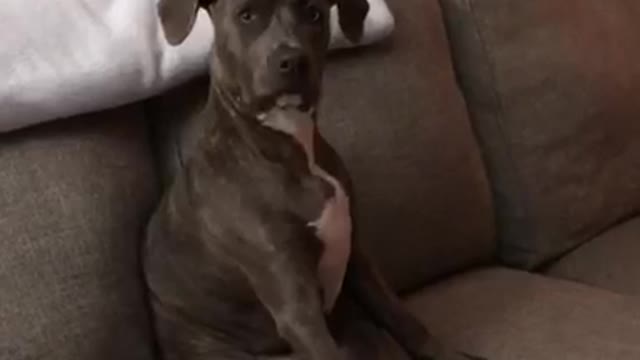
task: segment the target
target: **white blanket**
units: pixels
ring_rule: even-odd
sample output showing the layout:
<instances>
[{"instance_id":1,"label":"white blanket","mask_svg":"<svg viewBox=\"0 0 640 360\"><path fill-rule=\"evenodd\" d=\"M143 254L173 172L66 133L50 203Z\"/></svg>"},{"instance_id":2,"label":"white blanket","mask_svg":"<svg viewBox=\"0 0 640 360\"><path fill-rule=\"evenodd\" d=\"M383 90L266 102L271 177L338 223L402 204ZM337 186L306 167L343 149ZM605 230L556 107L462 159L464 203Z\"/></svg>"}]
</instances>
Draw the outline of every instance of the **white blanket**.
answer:
<instances>
[{"instance_id":1,"label":"white blanket","mask_svg":"<svg viewBox=\"0 0 640 360\"><path fill-rule=\"evenodd\" d=\"M0 132L27 126L41 122L120 105L149 97L205 71L207 56L214 36L212 27L204 10L200 10L194 31L180 47L172 47L166 43L155 9L155 0L0 0ZM369 0L371 9L365 24L365 35L360 45L369 44L387 36L393 29L394 21L384 0ZM337 16L334 8L332 16L332 48L350 46L337 26Z\"/></svg>"}]
</instances>

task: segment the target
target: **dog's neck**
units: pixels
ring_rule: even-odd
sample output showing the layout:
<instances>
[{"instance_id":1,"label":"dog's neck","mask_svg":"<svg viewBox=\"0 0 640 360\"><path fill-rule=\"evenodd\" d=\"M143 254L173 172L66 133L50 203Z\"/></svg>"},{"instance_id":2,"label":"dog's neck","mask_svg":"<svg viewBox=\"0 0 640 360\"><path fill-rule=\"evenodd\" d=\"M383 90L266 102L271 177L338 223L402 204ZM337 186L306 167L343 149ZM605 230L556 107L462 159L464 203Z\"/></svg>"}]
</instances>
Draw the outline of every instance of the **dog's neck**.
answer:
<instances>
[{"instance_id":1,"label":"dog's neck","mask_svg":"<svg viewBox=\"0 0 640 360\"><path fill-rule=\"evenodd\" d=\"M269 110L259 113L247 110L227 91L220 87L213 85L210 91L209 104L212 108L214 116L208 132L209 140L223 138L227 140L231 139L237 143L238 141L257 152L273 152L274 141L281 142L284 134L292 141L300 142L299 133L300 126L315 136L316 132L316 110L303 111L290 108L280 108L276 106ZM307 155L313 149L305 148ZM303 136L309 137L309 133ZM308 142L312 147L312 142Z\"/></svg>"}]
</instances>

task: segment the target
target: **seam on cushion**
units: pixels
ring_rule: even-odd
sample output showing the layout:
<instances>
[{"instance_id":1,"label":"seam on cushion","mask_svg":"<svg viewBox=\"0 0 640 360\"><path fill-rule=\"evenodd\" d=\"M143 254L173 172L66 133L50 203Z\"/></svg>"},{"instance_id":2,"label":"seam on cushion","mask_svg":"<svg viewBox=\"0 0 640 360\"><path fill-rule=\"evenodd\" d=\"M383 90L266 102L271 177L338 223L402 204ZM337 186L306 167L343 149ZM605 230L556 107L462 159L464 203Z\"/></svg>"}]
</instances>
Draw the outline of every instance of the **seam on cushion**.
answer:
<instances>
[{"instance_id":1,"label":"seam on cushion","mask_svg":"<svg viewBox=\"0 0 640 360\"><path fill-rule=\"evenodd\" d=\"M144 135L145 142L144 146L148 156L155 179L152 179L156 186L156 191L154 195L157 200L160 196L160 190L162 187L162 182L160 179L160 170L155 140L156 136L155 128L151 119L151 115L149 109L151 99L138 100L137 106L139 106L143 123Z\"/></svg>"},{"instance_id":2,"label":"seam on cushion","mask_svg":"<svg viewBox=\"0 0 640 360\"><path fill-rule=\"evenodd\" d=\"M546 272L557 263L573 253L590 244L595 240L603 236L614 229L624 226L629 223L631 223L639 219L640 215L640 211L632 211L632 212L607 224L604 228L590 236L586 241L578 243L568 247L558 254L548 259L547 259L534 270L538 272Z\"/></svg>"},{"instance_id":3,"label":"seam on cushion","mask_svg":"<svg viewBox=\"0 0 640 360\"><path fill-rule=\"evenodd\" d=\"M515 186L519 188L517 200L521 201L524 210L524 214L527 219L533 219L530 204L530 195L524 186L522 186L522 173L515 160L512 153L513 145L508 139L505 133L504 124L505 112L503 98L500 92L498 78L496 72L496 64L494 56L489 50L485 34L483 34L479 23L475 6L473 0L465 0L469 9L481 50L487 60L487 66L493 85L490 90L494 98L497 109L495 120L499 140L502 148L508 150L505 155L509 162L509 166L514 177ZM514 249L518 249L527 254L536 253L536 251L511 243L507 244L503 243L504 239L498 238L499 247L504 248L507 246ZM537 230L530 226L527 226L528 233L531 238L536 238L533 232ZM530 223L530 221L525 222Z\"/></svg>"},{"instance_id":4,"label":"seam on cushion","mask_svg":"<svg viewBox=\"0 0 640 360\"><path fill-rule=\"evenodd\" d=\"M159 126L157 121L152 121L154 115L151 109L155 105L154 102L158 101L161 95L159 95L152 98L142 101L145 120L147 124L146 127L148 144L153 162L154 171L157 177L157 181L158 189L161 189L168 184L164 184L164 174L162 162L163 158L160 141L159 139L160 135L158 129ZM178 141L172 131L169 141L176 149L178 148ZM176 150L175 153L178 158L181 154ZM159 190L158 197L161 197L161 191ZM182 166L182 159L179 158L180 164Z\"/></svg>"},{"instance_id":5,"label":"seam on cushion","mask_svg":"<svg viewBox=\"0 0 640 360\"><path fill-rule=\"evenodd\" d=\"M457 92L461 99L464 109L469 132L472 138L474 148L479 152L483 178L484 185L486 189L491 212L492 224L491 236L492 246L492 250L490 256L492 262L495 263L499 260L499 248L496 240L498 232L497 211L496 200L494 194L493 185L490 179L486 161L486 156L482 154L483 150L472 122L472 114L469 102L461 85L462 81L458 66L455 57L456 52L453 43L453 39L448 22L446 18L446 7L445 0L438 0L437 7L444 31L445 39L447 45L448 57L450 68L454 77Z\"/></svg>"}]
</instances>

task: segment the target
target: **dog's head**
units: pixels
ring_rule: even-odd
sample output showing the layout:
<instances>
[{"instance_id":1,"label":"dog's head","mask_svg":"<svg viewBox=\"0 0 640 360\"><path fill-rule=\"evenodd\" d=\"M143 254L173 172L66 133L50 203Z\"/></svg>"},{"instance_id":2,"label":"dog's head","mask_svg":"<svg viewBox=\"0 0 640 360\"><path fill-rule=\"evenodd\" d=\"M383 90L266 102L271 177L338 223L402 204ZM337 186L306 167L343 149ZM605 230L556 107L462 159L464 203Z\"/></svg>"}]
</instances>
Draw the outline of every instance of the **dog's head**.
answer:
<instances>
[{"instance_id":1,"label":"dog's head","mask_svg":"<svg viewBox=\"0 0 640 360\"><path fill-rule=\"evenodd\" d=\"M337 5L339 13L339 23L345 35L352 41L357 42L362 35L364 20L369 8L367 0L160 0L159 13L166 37L170 43L175 45L181 43L191 31L198 7L207 8L215 29L215 45L211 56L212 74L218 88L233 99L234 103L245 111L256 113L268 110L280 102L291 100L300 108L312 107L319 97L322 73L330 36L329 20L331 6Z\"/></svg>"}]
</instances>

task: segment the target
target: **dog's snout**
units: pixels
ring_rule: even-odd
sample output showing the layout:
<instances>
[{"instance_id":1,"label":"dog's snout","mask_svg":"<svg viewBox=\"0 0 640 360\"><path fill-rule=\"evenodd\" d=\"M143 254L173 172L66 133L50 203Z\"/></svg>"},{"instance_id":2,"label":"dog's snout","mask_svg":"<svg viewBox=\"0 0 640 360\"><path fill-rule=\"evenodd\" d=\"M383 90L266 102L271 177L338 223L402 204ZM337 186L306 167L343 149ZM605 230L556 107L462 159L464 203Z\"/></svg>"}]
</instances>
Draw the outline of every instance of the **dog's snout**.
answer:
<instances>
[{"instance_id":1,"label":"dog's snout","mask_svg":"<svg viewBox=\"0 0 640 360\"><path fill-rule=\"evenodd\" d=\"M304 71L307 65L307 60L302 51L295 49L281 49L275 53L274 66L277 67L278 72L284 75L289 75L298 74Z\"/></svg>"},{"instance_id":2,"label":"dog's snout","mask_svg":"<svg viewBox=\"0 0 640 360\"><path fill-rule=\"evenodd\" d=\"M260 88L256 91L267 99L278 98L284 94L295 95L300 95L304 98L302 102L308 102L312 101L311 96L316 92L315 87L320 81L315 76L316 65L313 57L313 53L301 46L297 46L291 42L283 42L279 45L271 48L262 65L256 71L256 78L260 81L258 84Z\"/></svg>"}]
</instances>

